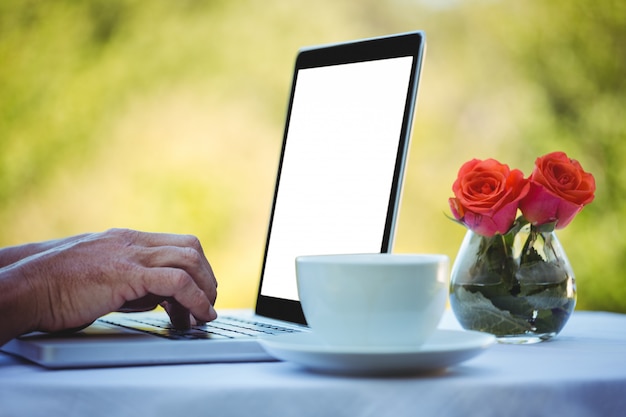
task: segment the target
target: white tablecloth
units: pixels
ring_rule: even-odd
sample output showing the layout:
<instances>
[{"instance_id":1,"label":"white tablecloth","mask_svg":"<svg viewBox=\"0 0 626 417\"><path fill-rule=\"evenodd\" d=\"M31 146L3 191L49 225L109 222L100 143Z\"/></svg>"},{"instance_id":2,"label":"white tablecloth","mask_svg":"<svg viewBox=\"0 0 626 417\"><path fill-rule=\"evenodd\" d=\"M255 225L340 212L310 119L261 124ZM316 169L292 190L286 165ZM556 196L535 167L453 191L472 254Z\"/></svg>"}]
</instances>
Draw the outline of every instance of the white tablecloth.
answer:
<instances>
[{"instance_id":1,"label":"white tablecloth","mask_svg":"<svg viewBox=\"0 0 626 417\"><path fill-rule=\"evenodd\" d=\"M0 416L186 416L348 416L479 416L484 417L547 416L551 417L626 416L626 315L598 312L576 311L557 339L534 345L494 345L481 355L436 375L374 378L333 376L311 373L291 363L279 362L163 366L51 371L0 353ZM458 326L448 311L442 327Z\"/></svg>"}]
</instances>

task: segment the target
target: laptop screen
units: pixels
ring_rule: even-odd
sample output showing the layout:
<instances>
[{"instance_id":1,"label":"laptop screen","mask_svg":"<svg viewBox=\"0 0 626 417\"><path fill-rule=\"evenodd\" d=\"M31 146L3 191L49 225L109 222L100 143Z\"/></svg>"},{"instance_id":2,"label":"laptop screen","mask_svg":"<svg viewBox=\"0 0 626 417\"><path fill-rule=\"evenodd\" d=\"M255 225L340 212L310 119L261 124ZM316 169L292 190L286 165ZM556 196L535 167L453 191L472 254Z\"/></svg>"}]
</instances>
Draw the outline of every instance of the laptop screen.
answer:
<instances>
[{"instance_id":1,"label":"laptop screen","mask_svg":"<svg viewBox=\"0 0 626 417\"><path fill-rule=\"evenodd\" d=\"M381 251L406 99L413 57L398 58L299 70L285 149L280 182L277 191L271 235L269 239L261 295L297 300L297 289L294 277L294 258L300 255L344 253L373 253Z\"/></svg>"},{"instance_id":2,"label":"laptop screen","mask_svg":"<svg viewBox=\"0 0 626 417\"><path fill-rule=\"evenodd\" d=\"M316 63L317 57L309 57L307 51L301 52L296 68L266 249L260 289L260 299L282 301L299 308L295 270L295 258L301 255L386 252L390 250L408 134L415 92L415 76L419 50L414 44L411 53L397 54L385 50L383 58L375 55L351 60L349 54L335 54L339 59ZM316 52L327 52L324 47Z\"/></svg>"}]
</instances>

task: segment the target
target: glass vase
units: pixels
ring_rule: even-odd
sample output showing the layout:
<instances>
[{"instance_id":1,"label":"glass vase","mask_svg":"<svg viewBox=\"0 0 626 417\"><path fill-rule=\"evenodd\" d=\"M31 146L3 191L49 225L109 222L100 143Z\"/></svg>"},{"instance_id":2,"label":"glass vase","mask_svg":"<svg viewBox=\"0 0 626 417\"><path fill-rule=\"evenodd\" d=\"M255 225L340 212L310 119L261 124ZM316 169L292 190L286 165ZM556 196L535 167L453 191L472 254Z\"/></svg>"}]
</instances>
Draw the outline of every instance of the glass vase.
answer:
<instances>
[{"instance_id":1,"label":"glass vase","mask_svg":"<svg viewBox=\"0 0 626 417\"><path fill-rule=\"evenodd\" d=\"M555 232L542 232L530 224L526 224L503 235L485 237L468 231L460 247L451 272L450 304L457 319L465 329L482 331L494 334L500 343L535 343L547 340L557 335L565 325L574 309L576 300L575 278L571 266Z\"/></svg>"}]
</instances>

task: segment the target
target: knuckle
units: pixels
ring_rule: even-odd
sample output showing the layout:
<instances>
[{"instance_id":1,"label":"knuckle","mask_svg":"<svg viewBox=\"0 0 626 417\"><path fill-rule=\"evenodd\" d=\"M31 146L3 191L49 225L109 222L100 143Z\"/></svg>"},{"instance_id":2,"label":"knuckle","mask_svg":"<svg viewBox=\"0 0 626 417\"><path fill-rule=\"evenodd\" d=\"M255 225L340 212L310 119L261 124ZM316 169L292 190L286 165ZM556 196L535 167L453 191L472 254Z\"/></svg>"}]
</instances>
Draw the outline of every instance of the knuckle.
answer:
<instances>
[{"instance_id":1,"label":"knuckle","mask_svg":"<svg viewBox=\"0 0 626 417\"><path fill-rule=\"evenodd\" d=\"M197 286L193 280L188 274L182 273L178 273L173 278L172 286L174 284L174 296L184 305L189 308L193 308L199 306L203 306L210 302L209 298L203 290Z\"/></svg>"},{"instance_id":2,"label":"knuckle","mask_svg":"<svg viewBox=\"0 0 626 417\"><path fill-rule=\"evenodd\" d=\"M201 305L210 302L210 300L207 296L200 288L196 288L194 292L193 293L193 298L196 304Z\"/></svg>"},{"instance_id":3,"label":"knuckle","mask_svg":"<svg viewBox=\"0 0 626 417\"><path fill-rule=\"evenodd\" d=\"M195 249L190 247L187 247L182 249L182 255L186 262L193 265L197 265L201 263L202 259L202 257L200 253L196 250Z\"/></svg>"},{"instance_id":4,"label":"knuckle","mask_svg":"<svg viewBox=\"0 0 626 417\"><path fill-rule=\"evenodd\" d=\"M128 231L128 229L120 228L109 228L105 233L105 234L112 235L119 235L126 234Z\"/></svg>"},{"instance_id":5,"label":"knuckle","mask_svg":"<svg viewBox=\"0 0 626 417\"><path fill-rule=\"evenodd\" d=\"M201 251L201 244L199 239L197 236L188 234L190 235L184 235L187 245L197 251Z\"/></svg>"},{"instance_id":6,"label":"knuckle","mask_svg":"<svg viewBox=\"0 0 626 417\"><path fill-rule=\"evenodd\" d=\"M172 286L178 289L184 288L190 285L194 282L192 278L188 273L183 270L178 269L174 269L170 275L170 279Z\"/></svg>"},{"instance_id":7,"label":"knuckle","mask_svg":"<svg viewBox=\"0 0 626 417\"><path fill-rule=\"evenodd\" d=\"M133 243L136 238L137 232L129 229L123 228L111 228L104 232L104 235L125 243L125 244L129 245Z\"/></svg>"}]
</instances>

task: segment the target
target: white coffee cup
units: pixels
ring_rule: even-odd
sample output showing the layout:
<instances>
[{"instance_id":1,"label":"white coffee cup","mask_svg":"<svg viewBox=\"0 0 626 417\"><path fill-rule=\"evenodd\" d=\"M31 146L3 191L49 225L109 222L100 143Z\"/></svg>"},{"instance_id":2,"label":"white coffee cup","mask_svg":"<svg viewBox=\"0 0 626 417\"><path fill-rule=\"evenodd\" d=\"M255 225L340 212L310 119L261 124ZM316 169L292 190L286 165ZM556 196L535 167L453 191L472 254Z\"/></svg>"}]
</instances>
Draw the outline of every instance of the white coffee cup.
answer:
<instances>
[{"instance_id":1,"label":"white coffee cup","mask_svg":"<svg viewBox=\"0 0 626 417\"><path fill-rule=\"evenodd\" d=\"M411 348L420 346L435 330L444 311L448 294L449 260L446 255L424 254L348 254L334 255L299 256L296 261L298 291L305 318L315 334L328 345L367 348Z\"/></svg>"}]
</instances>

